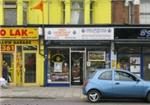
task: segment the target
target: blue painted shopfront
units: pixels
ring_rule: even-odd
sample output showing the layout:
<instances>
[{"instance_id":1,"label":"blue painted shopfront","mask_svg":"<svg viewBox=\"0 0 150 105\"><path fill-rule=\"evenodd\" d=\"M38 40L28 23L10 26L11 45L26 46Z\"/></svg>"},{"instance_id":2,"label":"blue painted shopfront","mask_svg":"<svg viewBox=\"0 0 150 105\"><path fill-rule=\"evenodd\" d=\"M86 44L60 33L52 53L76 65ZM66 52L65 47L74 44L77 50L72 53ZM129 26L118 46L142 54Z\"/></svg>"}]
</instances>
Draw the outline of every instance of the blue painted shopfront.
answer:
<instances>
[{"instance_id":1,"label":"blue painted shopfront","mask_svg":"<svg viewBox=\"0 0 150 105\"><path fill-rule=\"evenodd\" d=\"M137 75L146 80L150 80L150 30L149 26L129 26L127 27L121 27L115 28L115 48L117 55L117 64L118 68L121 68L126 69L132 72Z\"/></svg>"}]
</instances>

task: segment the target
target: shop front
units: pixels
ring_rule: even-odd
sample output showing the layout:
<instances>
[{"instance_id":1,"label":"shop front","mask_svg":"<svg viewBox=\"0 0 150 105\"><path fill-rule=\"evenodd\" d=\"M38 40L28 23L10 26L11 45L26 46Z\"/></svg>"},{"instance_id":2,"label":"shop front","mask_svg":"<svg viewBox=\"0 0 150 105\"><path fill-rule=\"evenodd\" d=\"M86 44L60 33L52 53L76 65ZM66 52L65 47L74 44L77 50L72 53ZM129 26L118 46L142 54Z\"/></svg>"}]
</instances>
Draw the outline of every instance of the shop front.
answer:
<instances>
[{"instance_id":1,"label":"shop front","mask_svg":"<svg viewBox=\"0 0 150 105\"><path fill-rule=\"evenodd\" d=\"M45 72L41 69L44 68L38 66L39 62L38 61L42 62L42 61L42 57L38 54L38 28L32 27L1 27L0 30L0 71L0 77L5 77L5 78L11 85L18 86L34 86L32 85L38 86L43 84L43 83L40 79L44 78L41 75L41 78L38 77L39 74L44 74L41 72ZM41 62L41 66L42 66L42 64Z\"/></svg>"},{"instance_id":2,"label":"shop front","mask_svg":"<svg viewBox=\"0 0 150 105\"><path fill-rule=\"evenodd\" d=\"M110 62L111 41L113 40L113 28L107 28L87 27L49 27L45 28L45 54L46 60L45 64L46 74L46 81L45 81L47 86L71 86L82 85L84 80L90 76L92 72L94 72L96 68L110 68L111 65Z\"/></svg>"},{"instance_id":3,"label":"shop front","mask_svg":"<svg viewBox=\"0 0 150 105\"><path fill-rule=\"evenodd\" d=\"M146 80L150 80L150 45L150 29L149 27L139 26L141 27L137 27L133 26L135 27L124 27L116 28L115 31L115 50L117 54L117 68L125 69L130 71Z\"/></svg>"}]
</instances>

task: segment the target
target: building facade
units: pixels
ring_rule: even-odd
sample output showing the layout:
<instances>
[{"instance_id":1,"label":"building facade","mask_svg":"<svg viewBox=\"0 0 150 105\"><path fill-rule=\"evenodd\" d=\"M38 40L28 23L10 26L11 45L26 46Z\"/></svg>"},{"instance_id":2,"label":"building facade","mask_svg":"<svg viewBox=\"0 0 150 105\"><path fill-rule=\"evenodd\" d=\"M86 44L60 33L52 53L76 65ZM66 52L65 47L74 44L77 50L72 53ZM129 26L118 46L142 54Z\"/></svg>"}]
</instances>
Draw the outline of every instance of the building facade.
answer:
<instances>
[{"instance_id":1,"label":"building facade","mask_svg":"<svg viewBox=\"0 0 150 105\"><path fill-rule=\"evenodd\" d=\"M139 15L140 11L139 13L140 9L140 1L138 0L112 0L112 24L139 24L140 22L140 13Z\"/></svg>"},{"instance_id":2,"label":"building facade","mask_svg":"<svg viewBox=\"0 0 150 105\"><path fill-rule=\"evenodd\" d=\"M36 27L17 27L19 26L13 27L4 27L4 26L0 28L0 72L0 77L4 77L6 72L7 74L8 72L8 77L4 78L8 80L11 85L16 86L40 86L44 84L44 78L43 61L44 63L43 57L40 53L39 55L39 37L38 28Z\"/></svg>"},{"instance_id":3,"label":"building facade","mask_svg":"<svg viewBox=\"0 0 150 105\"><path fill-rule=\"evenodd\" d=\"M111 0L0 0L0 23L1 27L0 30L17 30L20 31L24 28L30 31L30 25L28 28L28 25L35 24L33 25L43 24L41 25L48 24L76 24L80 25L89 24L111 24ZM50 62L47 57L42 55L47 55L55 58L56 49L61 45L59 40L57 44L57 40L52 43L50 41L46 41L50 44L43 44L44 34L43 30L41 34L36 34L38 39L30 39L28 41L22 37L12 37L9 33L7 38L1 37L0 42L1 40L1 49L0 54L1 58L0 63L2 67L4 60L8 62L10 69L11 80L11 84L16 85L22 86L27 85L44 85L44 83L50 83L50 79L47 79L49 74L45 72L53 72L47 66ZM61 64L66 67L66 72L68 68L70 70L63 76L61 73L59 77L54 72L54 78L56 79L51 79L52 82L58 83L57 78L67 78L67 82L62 80L62 81L70 84L77 84L72 81L73 82L69 83L72 77L71 68L72 67L71 62L72 62L71 57L75 56L79 53L79 57L77 59L81 58L80 68L84 68L81 72L81 80L78 84L82 84L86 74L85 75L85 65L87 61L85 63L86 57L88 51L96 51L99 49L102 51L98 52L107 55L107 59L109 59L109 50L110 44L108 41L106 47L102 41L102 47L97 48L90 47L92 48L88 48L86 42L81 40L82 47L78 44L77 46L75 41L72 47L67 45L68 46L63 46L59 48L59 49L62 54L65 53L63 56L65 56L64 60L66 63ZM34 69L32 70L25 64L29 61L26 60L31 57L34 61ZM97 46L91 40L91 45ZM7 50L6 48L12 48L14 49ZM43 49L45 47L49 47L44 50ZM2 76L2 72L0 72L0 76ZM97 42L101 44L101 41ZM20 28L18 25L22 26ZM21 25L26 25L25 27ZM3 27L7 27L5 28L3 29ZM79 65L79 63L75 62ZM9 45L8 43L9 40ZM79 42L81 41L76 41ZM95 62L97 61L92 61Z\"/></svg>"},{"instance_id":4,"label":"building facade","mask_svg":"<svg viewBox=\"0 0 150 105\"><path fill-rule=\"evenodd\" d=\"M13 37L9 33L7 38L3 36L3 31L0 34L1 49L0 53L1 59L1 66L4 60L7 61L11 69L12 83L16 85L34 85L59 86L82 85L85 78L87 78L92 73L95 68L121 68L129 70L142 77L143 78L148 80L149 59L149 26L143 24L149 24L149 10L145 9L150 5L149 1L145 0L0 0L0 24L2 27L0 29L5 31L11 30L15 31L17 30L20 32L23 28L27 28L27 32L30 28L30 25L40 25L37 27L32 27L31 31L35 29L38 31L37 38L33 39L29 39L30 43L23 38L27 37ZM36 61L34 65L34 69L32 75L28 74L26 68L30 67L26 65L26 59L30 56L32 56L32 60ZM19 70L17 62L21 62L20 75L18 72ZM21 27L17 25L27 25ZM131 61L136 61L136 63L131 63ZM0 76L2 76L2 72L0 72ZM141 35L143 39L141 41ZM107 34L109 37L106 38Z\"/></svg>"},{"instance_id":5,"label":"building facade","mask_svg":"<svg viewBox=\"0 0 150 105\"><path fill-rule=\"evenodd\" d=\"M115 38L115 50L117 58L117 68L122 69L128 70L141 77L146 80L150 80L149 76L150 74L149 70L150 70L149 64L150 62L149 58L150 56L150 40L149 36L150 36L149 32L150 30L150 26L148 25L138 25L133 26L129 26L125 27L126 26L116 27L115 30L115 34L114 32Z\"/></svg>"},{"instance_id":6,"label":"building facade","mask_svg":"<svg viewBox=\"0 0 150 105\"><path fill-rule=\"evenodd\" d=\"M95 26L85 25L87 26L72 25L62 26L64 25L58 26L46 26L45 29L45 54L46 62L45 60L46 80L46 86L66 86L83 85L83 81L87 78L94 72L96 68L111 68L111 57L112 53L111 46L112 42L114 39L114 28L113 28L109 26L101 26L99 25Z\"/></svg>"}]
</instances>

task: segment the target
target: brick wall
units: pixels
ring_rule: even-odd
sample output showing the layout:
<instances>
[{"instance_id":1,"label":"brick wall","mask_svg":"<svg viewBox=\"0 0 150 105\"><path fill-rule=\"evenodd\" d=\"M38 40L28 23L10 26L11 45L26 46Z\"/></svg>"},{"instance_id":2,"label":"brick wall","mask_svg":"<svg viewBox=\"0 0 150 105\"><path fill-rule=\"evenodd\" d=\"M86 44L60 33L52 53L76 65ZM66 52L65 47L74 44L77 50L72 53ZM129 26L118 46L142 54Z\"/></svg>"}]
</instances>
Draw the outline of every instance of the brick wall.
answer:
<instances>
[{"instance_id":1,"label":"brick wall","mask_svg":"<svg viewBox=\"0 0 150 105\"><path fill-rule=\"evenodd\" d=\"M129 7L127 6L125 6L125 0L112 0L112 24L129 24ZM133 15L133 23L135 24L139 24L139 5L134 5L134 9L132 10L134 10Z\"/></svg>"}]
</instances>

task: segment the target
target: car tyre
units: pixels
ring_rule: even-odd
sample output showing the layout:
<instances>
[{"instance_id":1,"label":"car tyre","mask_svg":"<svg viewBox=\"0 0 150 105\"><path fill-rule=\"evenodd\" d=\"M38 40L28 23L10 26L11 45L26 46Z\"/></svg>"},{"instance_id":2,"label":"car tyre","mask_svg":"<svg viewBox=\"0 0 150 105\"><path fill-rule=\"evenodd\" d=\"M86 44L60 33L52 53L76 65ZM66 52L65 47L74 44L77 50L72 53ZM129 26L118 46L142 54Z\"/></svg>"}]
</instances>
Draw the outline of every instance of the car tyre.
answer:
<instances>
[{"instance_id":1,"label":"car tyre","mask_svg":"<svg viewBox=\"0 0 150 105\"><path fill-rule=\"evenodd\" d=\"M97 90L90 90L88 93L87 97L90 102L95 103L99 102L102 97L99 91Z\"/></svg>"},{"instance_id":2,"label":"car tyre","mask_svg":"<svg viewBox=\"0 0 150 105\"><path fill-rule=\"evenodd\" d=\"M148 92L146 99L149 104L150 102L150 92Z\"/></svg>"}]
</instances>

